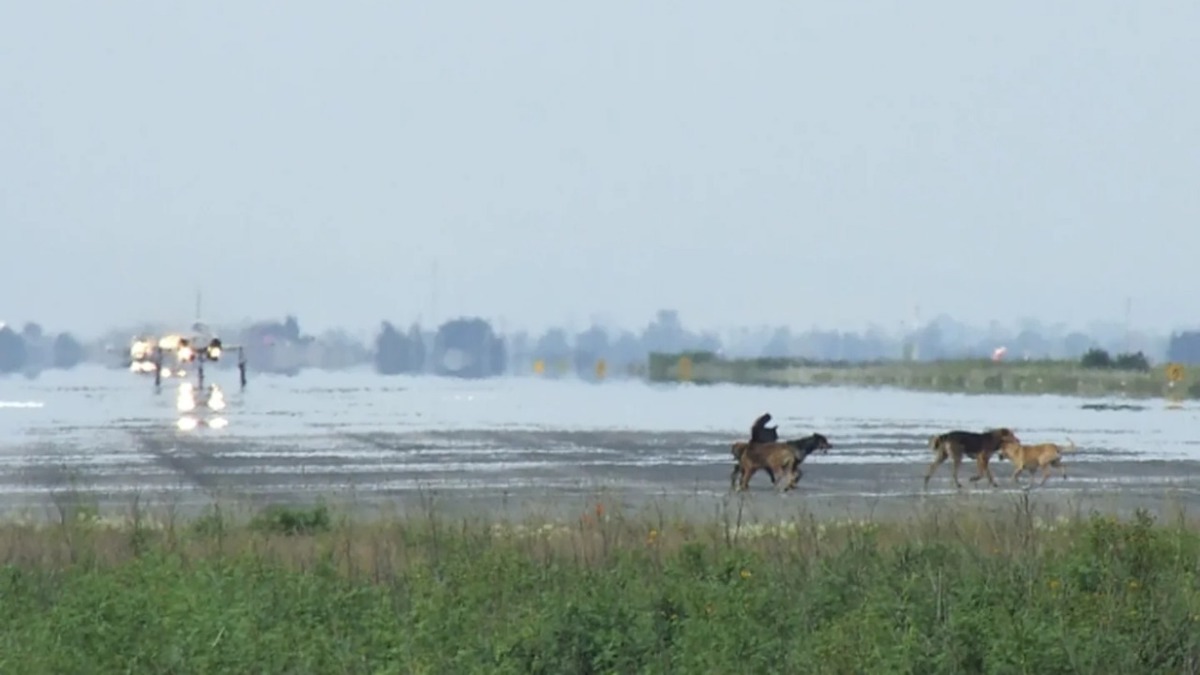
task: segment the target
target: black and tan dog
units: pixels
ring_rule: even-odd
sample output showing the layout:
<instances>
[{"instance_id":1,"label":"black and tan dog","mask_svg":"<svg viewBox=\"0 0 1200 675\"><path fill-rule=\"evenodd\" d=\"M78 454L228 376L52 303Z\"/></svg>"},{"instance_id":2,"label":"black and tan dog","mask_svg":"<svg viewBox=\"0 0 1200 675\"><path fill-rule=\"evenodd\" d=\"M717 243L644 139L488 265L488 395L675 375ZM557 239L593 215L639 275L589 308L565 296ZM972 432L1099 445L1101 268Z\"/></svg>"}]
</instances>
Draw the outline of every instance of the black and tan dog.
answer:
<instances>
[{"instance_id":1,"label":"black and tan dog","mask_svg":"<svg viewBox=\"0 0 1200 675\"><path fill-rule=\"evenodd\" d=\"M1012 430L1005 427L976 432L955 430L930 437L929 446L935 456L924 477L924 483L926 487L932 475L947 458L953 460L953 481L959 489L963 487L958 477L959 469L964 457L975 460L977 465L977 473L969 479L974 482L986 476L993 487L997 485L989 465L990 459L1004 443L1020 442Z\"/></svg>"},{"instance_id":2,"label":"black and tan dog","mask_svg":"<svg viewBox=\"0 0 1200 675\"><path fill-rule=\"evenodd\" d=\"M833 447L824 435L817 432L806 437L782 442L752 443L741 441L732 444L731 451L736 463L731 475L731 489L736 487L740 490L747 490L750 478L760 469L766 470L773 484L778 485L778 479L787 475L788 480L783 490L791 490L802 476L799 466L812 453L818 451L825 453Z\"/></svg>"}]
</instances>

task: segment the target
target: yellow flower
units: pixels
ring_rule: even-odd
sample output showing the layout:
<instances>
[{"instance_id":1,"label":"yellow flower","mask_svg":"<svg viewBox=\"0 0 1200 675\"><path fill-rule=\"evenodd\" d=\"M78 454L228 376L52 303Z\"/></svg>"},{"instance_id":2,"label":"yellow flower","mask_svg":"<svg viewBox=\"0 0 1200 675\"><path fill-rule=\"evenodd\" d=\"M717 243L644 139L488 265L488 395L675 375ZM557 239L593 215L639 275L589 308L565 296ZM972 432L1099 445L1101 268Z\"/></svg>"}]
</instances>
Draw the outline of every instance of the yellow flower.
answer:
<instances>
[{"instance_id":1,"label":"yellow flower","mask_svg":"<svg viewBox=\"0 0 1200 675\"><path fill-rule=\"evenodd\" d=\"M1053 591L1057 591L1061 585L1060 581L1057 579L1051 579L1048 583L1048 587Z\"/></svg>"},{"instance_id":2,"label":"yellow flower","mask_svg":"<svg viewBox=\"0 0 1200 675\"><path fill-rule=\"evenodd\" d=\"M1130 580L1128 583L1129 590L1136 590L1141 586L1137 580Z\"/></svg>"},{"instance_id":3,"label":"yellow flower","mask_svg":"<svg viewBox=\"0 0 1200 675\"><path fill-rule=\"evenodd\" d=\"M752 574L749 570L745 569L741 570L740 575L742 579L747 579L751 578Z\"/></svg>"}]
</instances>

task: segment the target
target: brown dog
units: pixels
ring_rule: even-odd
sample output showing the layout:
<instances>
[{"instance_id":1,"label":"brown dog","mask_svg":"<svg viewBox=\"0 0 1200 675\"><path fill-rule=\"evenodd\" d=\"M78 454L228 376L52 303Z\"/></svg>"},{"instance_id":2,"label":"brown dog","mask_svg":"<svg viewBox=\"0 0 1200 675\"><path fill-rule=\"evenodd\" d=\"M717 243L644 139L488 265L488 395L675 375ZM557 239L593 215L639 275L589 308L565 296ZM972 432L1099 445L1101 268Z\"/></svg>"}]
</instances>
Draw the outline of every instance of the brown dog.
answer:
<instances>
[{"instance_id":1,"label":"brown dog","mask_svg":"<svg viewBox=\"0 0 1200 675\"><path fill-rule=\"evenodd\" d=\"M776 480L777 489L781 486L781 491L791 490L799 478L797 471L797 455L787 443L753 443L739 442L734 444L732 449L737 462L731 477L731 486L736 483L739 473L741 478L738 490L743 491L747 489L750 478L760 469L766 469ZM777 480L786 477L785 481Z\"/></svg>"},{"instance_id":2,"label":"brown dog","mask_svg":"<svg viewBox=\"0 0 1200 675\"><path fill-rule=\"evenodd\" d=\"M747 490L750 478L760 469L766 470L774 484L779 485L778 479L786 475L789 480L782 486L784 491L793 489L802 475L799 465L812 453L816 451L827 452L832 446L824 435L815 432L809 436L784 442L762 443L735 442L730 447L736 463L731 475L731 488L738 486L739 490Z\"/></svg>"},{"instance_id":3,"label":"brown dog","mask_svg":"<svg viewBox=\"0 0 1200 675\"><path fill-rule=\"evenodd\" d=\"M956 430L930 437L929 446L935 457L924 476L924 483L926 487L932 475L946 459L953 459L953 481L959 489L963 487L958 477L959 469L964 457L977 460L977 473L969 481L978 481L986 475L992 486L997 485L989 466L989 461L1005 442L1020 442L1011 429L1005 427L986 430L982 433Z\"/></svg>"},{"instance_id":4,"label":"brown dog","mask_svg":"<svg viewBox=\"0 0 1200 675\"><path fill-rule=\"evenodd\" d=\"M1051 467L1059 468L1063 480L1067 478L1066 472L1061 460L1064 452L1075 452L1076 446L1068 436L1069 449L1065 449L1054 443L1044 443L1029 445L1024 445L1018 442L1007 441L1000 446L1001 453L1014 464L1015 469L1012 479L1014 483L1018 482L1019 475L1027 470L1032 474L1041 469L1043 476L1039 485L1044 485L1050 474Z\"/></svg>"}]
</instances>

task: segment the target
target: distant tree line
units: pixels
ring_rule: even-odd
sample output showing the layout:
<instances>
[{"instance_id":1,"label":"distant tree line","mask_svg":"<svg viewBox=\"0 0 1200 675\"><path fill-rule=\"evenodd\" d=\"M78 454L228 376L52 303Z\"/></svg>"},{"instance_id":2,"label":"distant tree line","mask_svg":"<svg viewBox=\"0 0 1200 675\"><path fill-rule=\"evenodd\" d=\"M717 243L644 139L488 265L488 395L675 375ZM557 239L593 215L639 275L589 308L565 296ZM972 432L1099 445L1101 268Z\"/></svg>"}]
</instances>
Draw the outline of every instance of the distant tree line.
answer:
<instances>
[{"instance_id":1,"label":"distant tree line","mask_svg":"<svg viewBox=\"0 0 1200 675\"><path fill-rule=\"evenodd\" d=\"M504 340L495 333L489 322L479 318L458 318L442 324L432 336L426 336L415 323L407 332L401 333L389 322L384 321L375 342L374 360L376 372L386 375L429 373L446 376L480 378L501 375L507 371L507 350Z\"/></svg>"},{"instance_id":2,"label":"distant tree line","mask_svg":"<svg viewBox=\"0 0 1200 675\"><path fill-rule=\"evenodd\" d=\"M971 327L943 315L914 328L890 332L876 326L860 332L813 329L801 332L785 327L759 327L726 332L692 330L684 326L677 311L661 309L640 330L591 325L578 332L555 326L537 334L519 330L502 336L488 320L478 317L457 317L428 329L415 322L404 328L385 320L367 340L334 330L316 336L304 332L296 316L214 328L228 345L242 347L252 371L293 375L306 368L339 369L366 366L383 375L426 374L472 378L533 371L536 365L547 377L565 376L594 377L599 362L605 362L608 373L644 372L651 353L712 353L723 357L780 359L848 363L911 360L922 361L987 357L1003 346L1006 360L1031 359L1078 360L1088 368L1145 369L1155 356L1185 363L1200 363L1200 331L1185 332L1162 338L1132 333L1114 326L1071 332L1030 322L1013 332L997 326ZM179 327L146 325L132 331L113 331L103 338L84 345L67 332L50 336L32 322L19 331L9 325L0 329L0 373L34 373L47 368L70 368L85 361L127 366L129 344L135 335L162 335Z\"/></svg>"},{"instance_id":3,"label":"distant tree line","mask_svg":"<svg viewBox=\"0 0 1200 675\"><path fill-rule=\"evenodd\" d=\"M599 361L610 363L619 370L643 365L650 351L682 344L701 349L720 349L720 341L715 335L698 335L684 329L675 311L663 310L639 334L624 330L615 335L595 325L573 336L562 328L552 328L536 338L524 331L501 337L486 320L475 317L458 318L445 322L432 333L425 333L417 323L403 332L389 322L383 322L375 341L374 364L377 372L388 375L424 373L460 377L485 377L512 372L532 372L534 362L542 362L548 376L573 374L592 376Z\"/></svg>"},{"instance_id":4,"label":"distant tree line","mask_svg":"<svg viewBox=\"0 0 1200 675\"><path fill-rule=\"evenodd\" d=\"M70 369L83 362L86 356L83 345L69 333L46 334L42 327L35 323L26 323L20 332L14 331L9 325L0 325L0 374L21 373L33 374L46 369Z\"/></svg>"},{"instance_id":5,"label":"distant tree line","mask_svg":"<svg viewBox=\"0 0 1200 675\"><path fill-rule=\"evenodd\" d=\"M1081 360L1082 367L1090 369L1134 371L1145 372L1151 369L1151 363L1142 352L1117 354L1114 358L1108 351L1097 348L1092 348L1085 353Z\"/></svg>"},{"instance_id":6,"label":"distant tree line","mask_svg":"<svg viewBox=\"0 0 1200 675\"><path fill-rule=\"evenodd\" d=\"M1171 335L1167 349L1167 361L1184 364L1200 364L1200 331L1185 331Z\"/></svg>"}]
</instances>

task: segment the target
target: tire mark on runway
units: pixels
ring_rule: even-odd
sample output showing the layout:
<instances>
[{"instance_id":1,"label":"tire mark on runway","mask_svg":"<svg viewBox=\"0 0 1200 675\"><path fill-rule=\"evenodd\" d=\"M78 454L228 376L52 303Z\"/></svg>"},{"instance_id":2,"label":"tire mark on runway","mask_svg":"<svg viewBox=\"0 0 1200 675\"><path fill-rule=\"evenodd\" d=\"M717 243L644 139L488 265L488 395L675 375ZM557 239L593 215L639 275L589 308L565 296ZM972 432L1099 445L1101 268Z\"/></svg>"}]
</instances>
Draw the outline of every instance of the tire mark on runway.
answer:
<instances>
[{"instance_id":1,"label":"tire mark on runway","mask_svg":"<svg viewBox=\"0 0 1200 675\"><path fill-rule=\"evenodd\" d=\"M178 477L184 489L197 489L213 497L222 496L230 496L239 500L254 501L256 496L206 472L212 465L212 461L206 461L204 449L208 442L197 439L187 439L171 438L163 434L138 430L130 430L129 434L133 439L141 452L152 457L155 464ZM131 480L136 482L138 476L132 475Z\"/></svg>"},{"instance_id":2,"label":"tire mark on runway","mask_svg":"<svg viewBox=\"0 0 1200 675\"><path fill-rule=\"evenodd\" d=\"M404 453L412 453L423 450L434 449L436 445L426 442L409 441L403 442L394 439L417 434L394 434L386 432L338 432L331 436L370 446L380 450Z\"/></svg>"}]
</instances>

